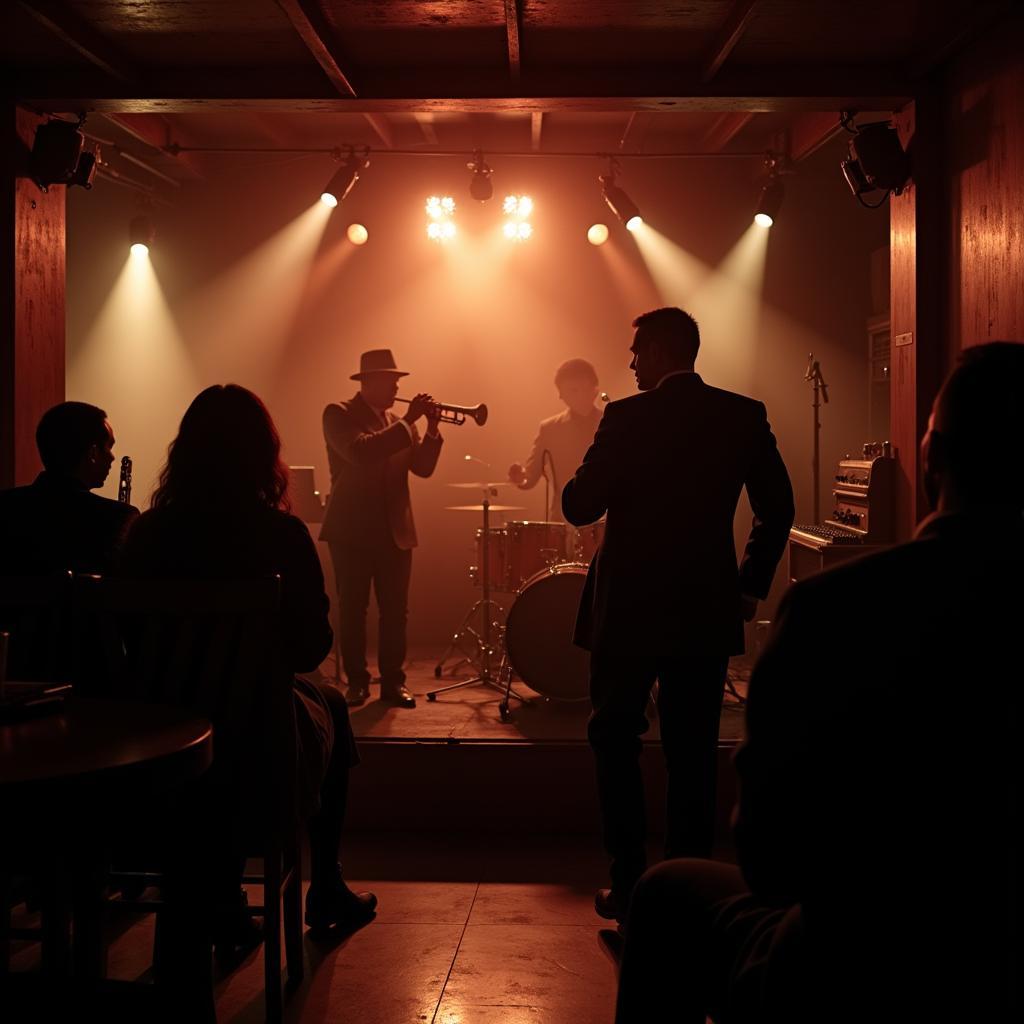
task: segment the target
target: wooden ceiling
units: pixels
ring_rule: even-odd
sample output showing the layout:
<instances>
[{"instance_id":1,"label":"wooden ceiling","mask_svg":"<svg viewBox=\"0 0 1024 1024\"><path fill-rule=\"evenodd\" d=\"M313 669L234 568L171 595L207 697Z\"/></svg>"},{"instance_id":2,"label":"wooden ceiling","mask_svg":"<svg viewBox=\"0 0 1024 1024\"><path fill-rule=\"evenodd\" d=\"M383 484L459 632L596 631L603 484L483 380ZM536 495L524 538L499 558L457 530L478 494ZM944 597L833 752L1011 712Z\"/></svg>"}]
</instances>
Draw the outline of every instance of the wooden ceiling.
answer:
<instances>
[{"instance_id":1,"label":"wooden ceiling","mask_svg":"<svg viewBox=\"0 0 1024 1024\"><path fill-rule=\"evenodd\" d=\"M797 161L836 131L839 110L887 111L906 103L927 72L1013 7L1012 0L728 0L333 0L6 0L0 55L13 76L17 101L42 112L99 112L87 122L94 134L174 179L204 173L212 158L170 146L328 147L343 142L379 149L561 151L640 153L688 151L729 154L783 147Z\"/></svg>"}]
</instances>

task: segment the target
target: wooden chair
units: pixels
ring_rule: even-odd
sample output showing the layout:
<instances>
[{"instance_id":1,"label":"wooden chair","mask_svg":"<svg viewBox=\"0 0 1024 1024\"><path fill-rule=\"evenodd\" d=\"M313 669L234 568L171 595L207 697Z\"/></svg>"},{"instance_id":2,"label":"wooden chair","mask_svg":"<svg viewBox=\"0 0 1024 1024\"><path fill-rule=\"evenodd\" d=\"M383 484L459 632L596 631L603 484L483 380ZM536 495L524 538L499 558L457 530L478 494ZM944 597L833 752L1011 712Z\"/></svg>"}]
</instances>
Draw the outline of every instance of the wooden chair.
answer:
<instances>
[{"instance_id":1,"label":"wooden chair","mask_svg":"<svg viewBox=\"0 0 1024 1024\"><path fill-rule=\"evenodd\" d=\"M282 1014L281 945L282 902L288 979L293 985L302 979L301 830L296 805L297 763L292 675L282 657L280 621L280 578L234 581L138 580L94 577L75 580L75 630L101 642L113 692L127 698L182 706L212 721L214 728L214 761L202 784L204 805L225 810L238 809L237 819L245 823L245 852L263 859L264 906L250 909L263 913L265 924L265 995L267 1020L279 1021Z\"/></svg>"}]
</instances>

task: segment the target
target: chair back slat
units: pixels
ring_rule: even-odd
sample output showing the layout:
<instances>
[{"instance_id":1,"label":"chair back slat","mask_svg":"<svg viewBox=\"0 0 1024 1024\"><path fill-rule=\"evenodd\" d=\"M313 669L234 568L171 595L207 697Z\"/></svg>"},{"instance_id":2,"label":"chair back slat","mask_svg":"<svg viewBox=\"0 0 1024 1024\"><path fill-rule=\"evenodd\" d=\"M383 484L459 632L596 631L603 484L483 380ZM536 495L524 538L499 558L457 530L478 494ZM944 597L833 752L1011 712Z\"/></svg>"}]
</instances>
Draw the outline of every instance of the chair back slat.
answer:
<instances>
[{"instance_id":1,"label":"chair back slat","mask_svg":"<svg viewBox=\"0 0 1024 1024\"><path fill-rule=\"evenodd\" d=\"M296 759L292 675L282 657L279 577L251 580L83 579L76 589L75 608L80 627L103 635L102 649L110 659L102 668L118 694L134 699L183 707L210 719L214 727L213 785L229 790L233 799L276 805L287 815L293 814Z\"/></svg>"}]
</instances>

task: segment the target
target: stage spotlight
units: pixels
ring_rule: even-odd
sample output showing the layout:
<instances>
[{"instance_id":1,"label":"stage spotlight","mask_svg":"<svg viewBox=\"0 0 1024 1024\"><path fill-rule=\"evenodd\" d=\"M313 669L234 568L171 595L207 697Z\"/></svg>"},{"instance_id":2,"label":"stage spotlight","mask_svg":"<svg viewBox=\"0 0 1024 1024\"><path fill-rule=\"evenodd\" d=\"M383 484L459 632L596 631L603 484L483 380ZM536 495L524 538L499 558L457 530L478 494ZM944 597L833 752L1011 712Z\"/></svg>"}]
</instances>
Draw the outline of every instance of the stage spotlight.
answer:
<instances>
[{"instance_id":1,"label":"stage spotlight","mask_svg":"<svg viewBox=\"0 0 1024 1024\"><path fill-rule=\"evenodd\" d=\"M871 208L879 206L891 194L900 195L909 181L911 170L909 157L903 148L896 130L889 121L854 126L855 133L849 144L849 157L841 162L841 170L851 190L861 204ZM872 191L885 192L877 203L868 203L861 197ZM844 127L848 120L844 117Z\"/></svg>"},{"instance_id":2,"label":"stage spotlight","mask_svg":"<svg viewBox=\"0 0 1024 1024\"><path fill-rule=\"evenodd\" d=\"M503 202L503 211L509 218L502 227L506 238L516 241L527 241L532 235L532 226L526 219L533 212L533 201L529 196L521 195L507 195Z\"/></svg>"},{"instance_id":3,"label":"stage spotlight","mask_svg":"<svg viewBox=\"0 0 1024 1024\"><path fill-rule=\"evenodd\" d=\"M470 193L472 198L481 202L489 200L493 194L493 184L490 180L492 170L484 159L481 150L476 150L472 161L467 164L467 168L474 173L470 185Z\"/></svg>"},{"instance_id":4,"label":"stage spotlight","mask_svg":"<svg viewBox=\"0 0 1024 1024\"><path fill-rule=\"evenodd\" d=\"M608 227L602 223L595 223L588 229L587 238L590 243L595 246L599 246L605 243L609 236Z\"/></svg>"},{"instance_id":5,"label":"stage spotlight","mask_svg":"<svg viewBox=\"0 0 1024 1024\"><path fill-rule=\"evenodd\" d=\"M54 118L37 127L30 156L31 177L45 194L52 184L77 185L90 190L96 167L96 156L94 152L83 153L84 136L80 129L84 117L77 124Z\"/></svg>"},{"instance_id":6,"label":"stage spotlight","mask_svg":"<svg viewBox=\"0 0 1024 1024\"><path fill-rule=\"evenodd\" d=\"M156 233L155 227L150 217L146 215L138 215L132 219L129 225L129 232L130 250L133 255L140 256L148 254L149 248L155 239Z\"/></svg>"},{"instance_id":7,"label":"stage spotlight","mask_svg":"<svg viewBox=\"0 0 1024 1024\"><path fill-rule=\"evenodd\" d=\"M762 187L754 219L755 224L767 228L772 226L777 216L784 197L784 188L780 180L773 177Z\"/></svg>"},{"instance_id":8,"label":"stage spotlight","mask_svg":"<svg viewBox=\"0 0 1024 1024\"><path fill-rule=\"evenodd\" d=\"M356 223L348 225L347 232L347 236L350 242L355 245L360 246L366 243L368 239L368 231L364 225Z\"/></svg>"},{"instance_id":9,"label":"stage spotlight","mask_svg":"<svg viewBox=\"0 0 1024 1024\"><path fill-rule=\"evenodd\" d=\"M425 205L425 209L430 220L427 226L428 237L432 240L440 242L445 242L455 237L456 231L454 220L456 205L454 199L449 196L440 197L435 195L428 198Z\"/></svg>"},{"instance_id":10,"label":"stage spotlight","mask_svg":"<svg viewBox=\"0 0 1024 1024\"><path fill-rule=\"evenodd\" d=\"M613 159L610 163L608 173L599 177L605 202L618 219L632 232L637 230L643 222L639 209L626 193L616 183L616 178L618 171L618 162Z\"/></svg>"},{"instance_id":11,"label":"stage spotlight","mask_svg":"<svg viewBox=\"0 0 1024 1024\"><path fill-rule=\"evenodd\" d=\"M335 172L323 190L320 198L322 203L329 207L334 208L347 197L358 181L361 173L369 164L367 148L362 155L357 156L351 147L348 156ZM340 161L340 152L337 157Z\"/></svg>"}]
</instances>

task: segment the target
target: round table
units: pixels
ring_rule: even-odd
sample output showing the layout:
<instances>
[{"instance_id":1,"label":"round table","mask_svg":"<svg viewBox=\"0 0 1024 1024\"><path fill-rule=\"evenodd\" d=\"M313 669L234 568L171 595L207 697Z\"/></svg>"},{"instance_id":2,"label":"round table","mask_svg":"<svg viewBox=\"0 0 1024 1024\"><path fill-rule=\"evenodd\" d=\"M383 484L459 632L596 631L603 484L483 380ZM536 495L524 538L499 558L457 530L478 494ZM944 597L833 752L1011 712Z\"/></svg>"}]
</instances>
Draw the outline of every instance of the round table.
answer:
<instances>
[{"instance_id":1,"label":"round table","mask_svg":"<svg viewBox=\"0 0 1024 1024\"><path fill-rule=\"evenodd\" d=\"M13 861L47 852L78 866L87 865L100 870L105 843L114 822L131 821L135 802L158 796L199 777L211 764L213 749L211 723L177 707L133 702L70 697L58 712L0 725L0 817L5 827L4 854ZM105 958L92 908L100 902L99 875L79 905L85 908L81 922L76 908L75 959L79 973L102 977Z\"/></svg>"}]
</instances>

